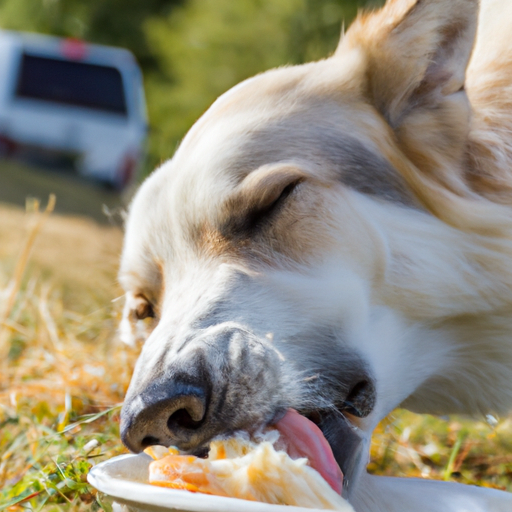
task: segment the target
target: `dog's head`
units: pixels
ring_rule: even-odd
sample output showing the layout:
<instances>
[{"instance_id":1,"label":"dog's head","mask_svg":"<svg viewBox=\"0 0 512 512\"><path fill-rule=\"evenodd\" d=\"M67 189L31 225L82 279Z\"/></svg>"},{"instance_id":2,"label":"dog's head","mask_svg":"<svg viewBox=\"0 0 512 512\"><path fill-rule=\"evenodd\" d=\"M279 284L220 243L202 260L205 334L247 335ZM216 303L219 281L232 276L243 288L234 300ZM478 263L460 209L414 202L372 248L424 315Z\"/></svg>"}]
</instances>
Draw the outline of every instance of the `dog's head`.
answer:
<instances>
[{"instance_id":1,"label":"dog's head","mask_svg":"<svg viewBox=\"0 0 512 512\"><path fill-rule=\"evenodd\" d=\"M129 449L139 451L151 444L175 445L192 452L203 449L215 435L240 430L256 430L277 420L287 408L294 408L320 425L351 485L365 463L364 446L377 422L402 402L451 406L440 384L432 397L423 385L441 378L442 342L422 322L456 310L462 286L455 277L447 283L445 267L458 265L446 242L460 235L446 224L471 223L471 213L458 219L449 205L466 193L457 175L463 165L470 109L464 89L464 72L471 52L476 22L477 0L396 1L378 12L359 18L342 40L335 56L320 62L270 71L240 84L220 98L188 133L175 155L144 183L130 208L120 276L127 293L127 316L153 319L153 330L144 344L122 412L122 437Z\"/></svg>"}]
</instances>

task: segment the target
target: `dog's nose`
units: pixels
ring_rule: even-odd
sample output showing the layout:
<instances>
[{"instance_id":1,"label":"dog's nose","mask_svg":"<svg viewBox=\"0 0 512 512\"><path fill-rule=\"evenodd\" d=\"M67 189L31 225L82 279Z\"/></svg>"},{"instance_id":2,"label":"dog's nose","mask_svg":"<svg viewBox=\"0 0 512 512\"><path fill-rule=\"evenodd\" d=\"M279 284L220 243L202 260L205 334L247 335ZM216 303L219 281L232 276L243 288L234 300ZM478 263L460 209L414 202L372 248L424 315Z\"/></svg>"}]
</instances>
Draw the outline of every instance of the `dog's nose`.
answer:
<instances>
[{"instance_id":1,"label":"dog's nose","mask_svg":"<svg viewBox=\"0 0 512 512\"><path fill-rule=\"evenodd\" d=\"M202 382L191 384L188 379L176 377L152 384L140 394L130 397L125 401L121 414L121 437L124 444L132 451L137 453L152 445L174 445L185 447L193 443L194 437L204 421L207 409L209 394L208 384Z\"/></svg>"}]
</instances>

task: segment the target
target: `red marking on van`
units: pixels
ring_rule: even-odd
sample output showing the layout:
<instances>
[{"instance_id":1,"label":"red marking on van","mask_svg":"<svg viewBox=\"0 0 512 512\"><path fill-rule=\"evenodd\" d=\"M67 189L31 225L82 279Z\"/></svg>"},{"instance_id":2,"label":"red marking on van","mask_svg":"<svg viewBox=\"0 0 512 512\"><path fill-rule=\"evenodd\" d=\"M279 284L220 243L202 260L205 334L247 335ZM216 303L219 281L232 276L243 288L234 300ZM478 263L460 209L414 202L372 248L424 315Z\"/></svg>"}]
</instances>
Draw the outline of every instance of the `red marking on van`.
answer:
<instances>
[{"instance_id":1,"label":"red marking on van","mask_svg":"<svg viewBox=\"0 0 512 512\"><path fill-rule=\"evenodd\" d=\"M86 57L88 52L87 45L84 41L77 39L69 38L62 41L61 46L61 51L64 56L69 59L74 60L81 60Z\"/></svg>"}]
</instances>

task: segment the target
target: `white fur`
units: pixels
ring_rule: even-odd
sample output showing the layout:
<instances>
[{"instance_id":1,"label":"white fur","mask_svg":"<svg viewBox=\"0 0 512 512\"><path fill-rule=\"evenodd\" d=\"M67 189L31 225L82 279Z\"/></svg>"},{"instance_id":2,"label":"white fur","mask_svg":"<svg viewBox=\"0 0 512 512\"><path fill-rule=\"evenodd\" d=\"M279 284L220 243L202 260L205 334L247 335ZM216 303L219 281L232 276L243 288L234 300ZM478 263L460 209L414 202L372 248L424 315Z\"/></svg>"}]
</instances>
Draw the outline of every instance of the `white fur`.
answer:
<instances>
[{"instance_id":1,"label":"white fur","mask_svg":"<svg viewBox=\"0 0 512 512\"><path fill-rule=\"evenodd\" d=\"M406 206L348 188L337 178L333 155L318 154L317 147L296 146L291 157L277 140L287 134L292 142L306 136L319 118L336 137L355 136L370 150L393 158L386 149L394 143L393 134L381 115L363 101L357 86L367 66L365 53L350 47L342 68L334 59L273 71L247 81L220 98L187 135L176 154L144 183L131 206L119 279L127 291L126 319L141 296L158 306L158 323L146 342L138 372L178 361L194 349L185 340L215 339L216 333L235 329L259 340L256 350L274 352L283 360L287 353L275 340L286 340L329 324L347 347L362 355L374 374L377 391L377 404L369 416L356 422L368 441L377 423L398 405L423 413L506 414L512 409L512 239L512 215L509 209L471 191L466 183L457 183L459 168L454 166L435 186L409 162L411 173L406 178L421 200ZM249 263L243 257L199 251L191 241L195 226L214 225L227 198L241 191L245 175L226 172L240 156L250 135L274 125L272 136L254 147L254 155L274 150L276 163L296 167L306 178L293 194L294 209L282 238L296 229L305 253L292 256L266 250L273 264ZM447 483L371 477L362 473L355 486L354 507L359 512L503 512L512 510L512 497L505 493ZM504 141L512 115L498 112L503 122L495 133L477 116L470 137L491 141L494 164L507 174L512 157L510 142ZM446 102L447 117L468 107L460 91L461 69L457 64ZM392 123L399 123L408 116L409 89L399 98L386 99L393 107ZM469 97L480 103L478 64L471 64ZM224 317L212 323L199 324L222 303ZM314 382L315 374L290 374L282 379ZM298 112L296 125L280 123L287 115ZM437 144L437 124L435 129L424 141ZM131 340L126 320L122 325L124 339ZM463 41L465 60L469 54L468 36ZM479 112L492 116L492 104ZM432 7L429 20L434 25L436 12ZM397 169L405 158L394 157ZM317 398L329 405L329 396ZM479 42L486 37L480 27ZM301 396L289 398L300 404ZM483 53L478 45L475 55Z\"/></svg>"}]
</instances>

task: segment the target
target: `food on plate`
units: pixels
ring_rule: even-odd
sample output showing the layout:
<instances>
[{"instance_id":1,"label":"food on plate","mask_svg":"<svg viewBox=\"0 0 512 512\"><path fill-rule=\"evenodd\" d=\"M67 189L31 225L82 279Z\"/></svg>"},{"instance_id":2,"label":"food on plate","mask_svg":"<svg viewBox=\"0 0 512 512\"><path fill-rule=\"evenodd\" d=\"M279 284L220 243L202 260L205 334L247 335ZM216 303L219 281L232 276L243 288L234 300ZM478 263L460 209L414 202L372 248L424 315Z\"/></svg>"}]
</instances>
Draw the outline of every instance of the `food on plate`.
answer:
<instances>
[{"instance_id":1,"label":"food on plate","mask_svg":"<svg viewBox=\"0 0 512 512\"><path fill-rule=\"evenodd\" d=\"M145 451L155 459L149 466L149 483L159 486L275 504L349 512L353 509L341 496L343 476L328 444L318 427L295 411L290 409L274 429L251 440L247 434L240 433L228 438L212 440L207 458L199 458L191 455L181 454L175 448L151 447Z\"/></svg>"}]
</instances>

